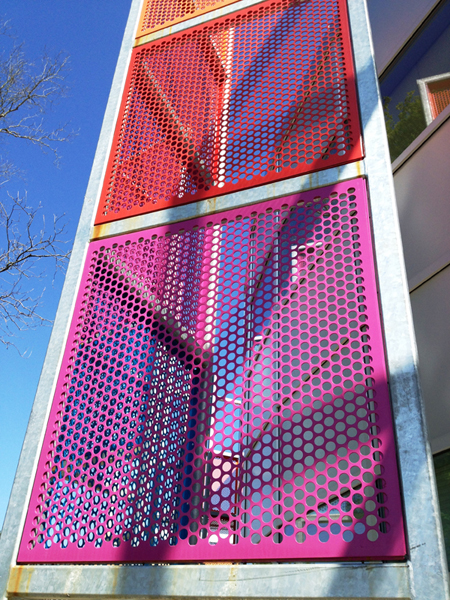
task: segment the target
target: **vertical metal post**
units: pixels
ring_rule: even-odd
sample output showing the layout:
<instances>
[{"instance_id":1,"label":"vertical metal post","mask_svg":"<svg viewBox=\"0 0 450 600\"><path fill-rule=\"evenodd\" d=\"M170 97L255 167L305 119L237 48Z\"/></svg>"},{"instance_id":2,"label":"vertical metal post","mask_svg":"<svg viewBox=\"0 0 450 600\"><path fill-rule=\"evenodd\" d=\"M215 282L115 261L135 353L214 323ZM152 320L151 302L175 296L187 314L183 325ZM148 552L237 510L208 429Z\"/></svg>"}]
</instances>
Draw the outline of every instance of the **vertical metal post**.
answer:
<instances>
[{"instance_id":1,"label":"vertical metal post","mask_svg":"<svg viewBox=\"0 0 450 600\"><path fill-rule=\"evenodd\" d=\"M133 0L128 19L111 89L81 214L71 258L38 386L11 493L0 542L0 599L5 597L10 568L14 564L33 482L58 373L61 362L86 253L91 234L94 217L103 180L126 76L143 0Z\"/></svg>"},{"instance_id":2,"label":"vertical metal post","mask_svg":"<svg viewBox=\"0 0 450 600\"><path fill-rule=\"evenodd\" d=\"M367 8L365 0L349 0L349 9L362 123L363 127L369 190L382 312L384 323L389 379L397 437L398 452L410 555L409 559L412 597L418 600L439 600L449 598L447 566L431 455L427 437L425 418L418 375L418 361L394 191L392 172L387 143L381 99L378 87Z\"/></svg>"}]
</instances>

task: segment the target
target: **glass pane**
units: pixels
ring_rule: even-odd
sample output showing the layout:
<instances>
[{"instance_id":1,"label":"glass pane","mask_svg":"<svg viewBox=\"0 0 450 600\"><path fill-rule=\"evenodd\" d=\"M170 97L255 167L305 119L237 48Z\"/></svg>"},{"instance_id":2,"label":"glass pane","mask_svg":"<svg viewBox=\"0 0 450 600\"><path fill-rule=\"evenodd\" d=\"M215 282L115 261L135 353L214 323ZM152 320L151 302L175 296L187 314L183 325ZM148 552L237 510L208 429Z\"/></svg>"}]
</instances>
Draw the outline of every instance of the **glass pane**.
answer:
<instances>
[{"instance_id":1,"label":"glass pane","mask_svg":"<svg viewBox=\"0 0 450 600\"><path fill-rule=\"evenodd\" d=\"M450 0L444 0L424 24L403 51L380 79L381 92L383 99L391 158L392 162L402 153L427 126L426 113L428 108L430 95L426 91L421 95L418 81L450 72L450 54L447 50L450 46Z\"/></svg>"}]
</instances>

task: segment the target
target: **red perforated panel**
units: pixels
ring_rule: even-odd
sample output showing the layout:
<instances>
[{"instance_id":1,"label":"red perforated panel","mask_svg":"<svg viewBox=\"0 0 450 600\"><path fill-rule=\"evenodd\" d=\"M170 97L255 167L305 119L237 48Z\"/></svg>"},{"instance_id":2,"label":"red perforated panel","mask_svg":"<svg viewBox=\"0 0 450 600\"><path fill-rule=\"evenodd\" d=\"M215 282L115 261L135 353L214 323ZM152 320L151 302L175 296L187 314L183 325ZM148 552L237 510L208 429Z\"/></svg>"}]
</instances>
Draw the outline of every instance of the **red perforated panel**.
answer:
<instances>
[{"instance_id":1,"label":"red perforated panel","mask_svg":"<svg viewBox=\"0 0 450 600\"><path fill-rule=\"evenodd\" d=\"M402 557L405 551L398 480L364 181L357 180L195 220L91 243L39 465L19 556L20 562L70 562L325 559L357 560Z\"/></svg>"},{"instance_id":2,"label":"red perforated panel","mask_svg":"<svg viewBox=\"0 0 450 600\"><path fill-rule=\"evenodd\" d=\"M433 120L450 104L450 77L445 79L428 84L428 96Z\"/></svg>"},{"instance_id":3,"label":"red perforated panel","mask_svg":"<svg viewBox=\"0 0 450 600\"><path fill-rule=\"evenodd\" d=\"M196 0L195 2L192 0L145 0L137 34L138 38L157 30L174 25L174 24L210 11L217 8L231 4L238 0Z\"/></svg>"},{"instance_id":4,"label":"red perforated panel","mask_svg":"<svg viewBox=\"0 0 450 600\"><path fill-rule=\"evenodd\" d=\"M98 224L261 184L349 162L362 157L359 123L345 2L341 0L281 1L267 3L141 47L134 52L97 216Z\"/></svg>"}]
</instances>

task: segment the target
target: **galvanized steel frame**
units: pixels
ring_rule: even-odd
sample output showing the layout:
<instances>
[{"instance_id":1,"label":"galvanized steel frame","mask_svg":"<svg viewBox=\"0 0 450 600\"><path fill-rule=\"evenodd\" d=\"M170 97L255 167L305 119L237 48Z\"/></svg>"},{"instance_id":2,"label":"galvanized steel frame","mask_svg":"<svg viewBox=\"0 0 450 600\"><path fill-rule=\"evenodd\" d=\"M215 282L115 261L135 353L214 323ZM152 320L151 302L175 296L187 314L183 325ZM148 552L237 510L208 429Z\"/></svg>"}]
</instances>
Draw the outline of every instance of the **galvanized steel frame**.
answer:
<instances>
[{"instance_id":1,"label":"galvanized steel frame","mask_svg":"<svg viewBox=\"0 0 450 600\"><path fill-rule=\"evenodd\" d=\"M375 70L365 0L351 0L349 10L354 46L357 50L355 59L367 158L364 163L369 173L369 189L372 202L372 216L393 408L396 428L410 555L408 563L372 564L313 564L150 566L15 566L18 546L40 449L89 239L125 230L116 224L115 231L94 229L92 225L108 155L142 0L133 0L131 10L84 204L74 249L16 475L1 540L0 576L2 597L43 598L67 596L90 598L185 597L318 598L408 598L434 600L449 599L448 578L431 458L426 436L426 430L417 372L417 359L387 145L383 130L383 117ZM265 186L265 197L279 197L296 181L301 189L308 189L354 176L356 170L364 176L363 162L342 171L334 170ZM190 206L160 212L161 223L193 216ZM240 2L194 19L202 22L239 9L244 3ZM261 199L242 191L231 196L234 205L253 203ZM206 201L195 208L196 215L217 211L215 201ZM136 230L149 225L130 220L129 227ZM180 29L193 25L192 21L175 26ZM158 37L170 33L166 30L158 33Z\"/></svg>"},{"instance_id":2,"label":"galvanized steel frame","mask_svg":"<svg viewBox=\"0 0 450 600\"><path fill-rule=\"evenodd\" d=\"M378 265L379 290L385 331L385 339L398 452L410 554L409 561L411 568L411 592L413 598L449 598L448 574L431 453L428 441L423 403L418 375L418 359L400 232L387 139L385 134L383 113L370 36L365 33L369 28L367 6L364 0L350 1L350 18L355 56L361 115L365 144L369 191L371 206L376 258ZM434 507L425 513L422 506Z\"/></svg>"}]
</instances>

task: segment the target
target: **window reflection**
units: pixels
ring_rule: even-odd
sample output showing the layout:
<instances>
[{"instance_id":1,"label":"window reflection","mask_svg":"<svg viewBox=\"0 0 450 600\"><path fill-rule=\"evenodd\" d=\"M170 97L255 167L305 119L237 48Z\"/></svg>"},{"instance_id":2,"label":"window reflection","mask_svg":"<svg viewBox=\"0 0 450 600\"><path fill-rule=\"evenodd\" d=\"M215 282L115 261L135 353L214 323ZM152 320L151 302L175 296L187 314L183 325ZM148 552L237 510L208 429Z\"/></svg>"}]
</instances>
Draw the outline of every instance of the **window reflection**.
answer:
<instances>
[{"instance_id":1,"label":"window reflection","mask_svg":"<svg viewBox=\"0 0 450 600\"><path fill-rule=\"evenodd\" d=\"M450 46L450 0L443 0L429 17L383 75L380 80L391 159L393 161L402 153L438 114L444 110L450 101L450 54L447 50Z\"/></svg>"}]
</instances>

